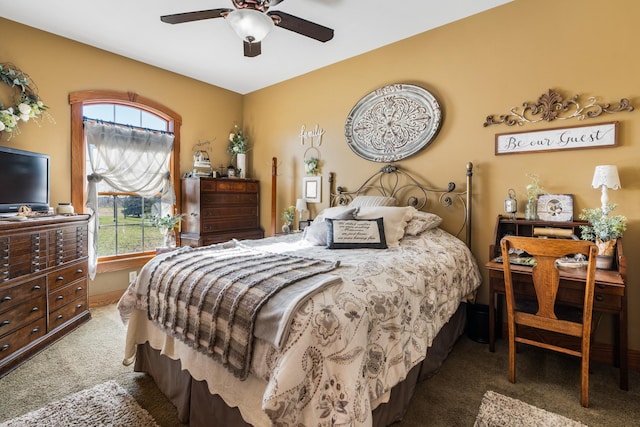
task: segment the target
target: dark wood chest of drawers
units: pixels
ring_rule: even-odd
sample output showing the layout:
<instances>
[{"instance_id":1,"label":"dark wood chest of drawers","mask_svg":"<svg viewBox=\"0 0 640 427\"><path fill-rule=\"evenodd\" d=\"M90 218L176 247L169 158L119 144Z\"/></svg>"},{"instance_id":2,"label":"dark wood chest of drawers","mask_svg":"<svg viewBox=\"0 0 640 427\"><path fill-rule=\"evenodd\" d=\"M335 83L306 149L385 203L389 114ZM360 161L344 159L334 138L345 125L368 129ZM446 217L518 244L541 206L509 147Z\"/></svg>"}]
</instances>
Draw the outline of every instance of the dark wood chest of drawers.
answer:
<instances>
[{"instance_id":1,"label":"dark wood chest of drawers","mask_svg":"<svg viewBox=\"0 0 640 427\"><path fill-rule=\"evenodd\" d=\"M87 283L88 216L73 216L69 217L55 216L56 217L34 218L19 222L0 221L0 377L54 341L89 319Z\"/></svg>"},{"instance_id":2,"label":"dark wood chest of drawers","mask_svg":"<svg viewBox=\"0 0 640 427\"><path fill-rule=\"evenodd\" d=\"M187 214L181 223L182 231L180 236L181 246L203 246L227 241L231 239L254 239L263 237L264 233L260 226L259 215L259 181L242 179L206 178L184 178L182 182L182 213Z\"/></svg>"}]
</instances>

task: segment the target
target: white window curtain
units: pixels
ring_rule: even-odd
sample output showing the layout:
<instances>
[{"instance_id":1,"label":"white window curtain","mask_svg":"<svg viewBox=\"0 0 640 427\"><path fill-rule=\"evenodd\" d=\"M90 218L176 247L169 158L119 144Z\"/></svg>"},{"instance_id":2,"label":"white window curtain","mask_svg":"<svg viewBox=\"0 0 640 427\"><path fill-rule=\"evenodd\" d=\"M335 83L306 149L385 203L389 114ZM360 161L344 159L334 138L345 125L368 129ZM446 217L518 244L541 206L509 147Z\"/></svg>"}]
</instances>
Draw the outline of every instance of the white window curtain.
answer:
<instances>
[{"instance_id":1,"label":"white window curtain","mask_svg":"<svg viewBox=\"0 0 640 427\"><path fill-rule=\"evenodd\" d=\"M99 223L96 217L98 202L97 184L102 180L117 191L136 193L142 197L152 197L161 191L163 212L176 201L175 194L169 168L169 162L173 147L174 134L142 129L107 123L84 120L84 127L91 170L88 171L87 200L87 207L91 216L89 224L89 274L92 280L95 276L97 264L97 248Z\"/></svg>"}]
</instances>

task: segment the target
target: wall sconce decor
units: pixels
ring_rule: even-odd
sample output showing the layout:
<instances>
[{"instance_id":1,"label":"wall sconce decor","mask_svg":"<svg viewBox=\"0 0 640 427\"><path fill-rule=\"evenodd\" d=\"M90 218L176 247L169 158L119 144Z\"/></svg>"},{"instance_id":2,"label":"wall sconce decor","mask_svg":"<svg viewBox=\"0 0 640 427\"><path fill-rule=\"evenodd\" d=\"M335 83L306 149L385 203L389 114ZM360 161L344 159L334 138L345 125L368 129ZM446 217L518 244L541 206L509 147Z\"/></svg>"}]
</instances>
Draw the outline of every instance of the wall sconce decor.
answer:
<instances>
[{"instance_id":1,"label":"wall sconce decor","mask_svg":"<svg viewBox=\"0 0 640 427\"><path fill-rule=\"evenodd\" d=\"M604 210L608 204L608 198L607 189L619 190L621 187L620 181L616 165L600 165L595 167L592 183L592 188L601 188L602 193L601 200L602 209Z\"/></svg>"},{"instance_id":2,"label":"wall sconce decor","mask_svg":"<svg viewBox=\"0 0 640 427\"><path fill-rule=\"evenodd\" d=\"M608 103L602 104L596 104L597 98L588 96L586 105L580 106L579 101L580 95L575 95L569 99L564 99L562 95L555 90L550 89L540 96L536 103L526 102L522 103L522 110L518 111L517 107L512 107L509 113L500 115L491 115L487 116L483 125L484 127L497 124L504 124L508 126L512 126L516 125L521 126L526 123L534 123L542 121L550 122L557 119L562 120L576 118L580 120L598 117L604 113L615 113L625 111L633 111L634 107L630 105L629 99L625 98L620 99L617 105L612 105Z\"/></svg>"}]
</instances>

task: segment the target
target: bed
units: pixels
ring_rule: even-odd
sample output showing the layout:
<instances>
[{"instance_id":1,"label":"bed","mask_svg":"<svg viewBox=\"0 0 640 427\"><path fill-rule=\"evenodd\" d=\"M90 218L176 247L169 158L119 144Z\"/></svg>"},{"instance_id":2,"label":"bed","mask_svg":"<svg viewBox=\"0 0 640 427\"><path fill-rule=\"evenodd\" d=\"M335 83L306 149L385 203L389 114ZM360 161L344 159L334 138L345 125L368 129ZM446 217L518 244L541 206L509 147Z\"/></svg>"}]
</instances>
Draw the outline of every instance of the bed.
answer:
<instances>
[{"instance_id":1,"label":"bed","mask_svg":"<svg viewBox=\"0 0 640 427\"><path fill-rule=\"evenodd\" d=\"M335 185L335 174L331 174L331 207L322 211L304 232L256 240L234 241L202 248L183 248L156 256L141 271L136 281L130 285L118 304L121 316L128 325L124 363L135 363L135 370L148 373L177 409L180 420L191 425L298 425L302 426L331 425L386 426L401 419L411 399L416 383L431 376L444 360L465 326L465 301L473 298L481 280L477 265L470 251L471 185L471 164L466 169L466 188L460 192L452 182L445 189L431 189L395 165L386 165L353 191ZM432 211L457 207L463 211L451 217L461 219L463 240L441 228L442 216Z\"/></svg>"}]
</instances>

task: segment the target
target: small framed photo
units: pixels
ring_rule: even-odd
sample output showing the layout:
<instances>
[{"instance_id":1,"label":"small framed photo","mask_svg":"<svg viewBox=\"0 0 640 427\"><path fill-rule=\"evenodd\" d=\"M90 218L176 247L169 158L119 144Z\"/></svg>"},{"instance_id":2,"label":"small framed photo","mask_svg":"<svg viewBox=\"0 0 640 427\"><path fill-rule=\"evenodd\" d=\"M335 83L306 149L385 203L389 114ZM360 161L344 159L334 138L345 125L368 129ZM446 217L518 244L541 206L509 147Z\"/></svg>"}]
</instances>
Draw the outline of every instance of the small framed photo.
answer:
<instances>
[{"instance_id":1,"label":"small framed photo","mask_svg":"<svg viewBox=\"0 0 640 427\"><path fill-rule=\"evenodd\" d=\"M303 177L303 198L309 203L321 203L321 186L322 182L320 176L313 176L309 177Z\"/></svg>"},{"instance_id":2,"label":"small framed photo","mask_svg":"<svg viewBox=\"0 0 640 427\"><path fill-rule=\"evenodd\" d=\"M561 222L573 220L573 195L569 194L543 194L538 197L537 206L537 212L539 219L546 221L559 221Z\"/></svg>"}]
</instances>

